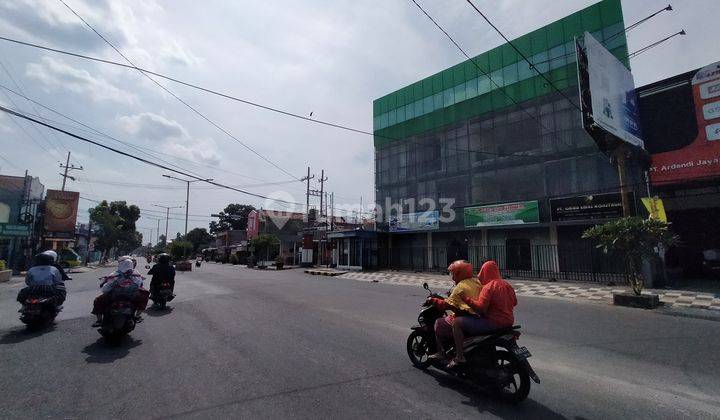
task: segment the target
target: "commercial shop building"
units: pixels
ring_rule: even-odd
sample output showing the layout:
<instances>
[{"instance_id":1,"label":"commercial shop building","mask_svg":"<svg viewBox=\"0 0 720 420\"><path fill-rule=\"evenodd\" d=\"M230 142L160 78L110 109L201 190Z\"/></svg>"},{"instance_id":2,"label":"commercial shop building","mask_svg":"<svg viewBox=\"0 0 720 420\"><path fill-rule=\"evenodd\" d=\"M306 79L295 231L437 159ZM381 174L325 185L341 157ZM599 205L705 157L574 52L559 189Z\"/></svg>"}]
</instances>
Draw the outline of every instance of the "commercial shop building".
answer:
<instances>
[{"instance_id":1,"label":"commercial shop building","mask_svg":"<svg viewBox=\"0 0 720 420\"><path fill-rule=\"evenodd\" d=\"M622 270L581 237L582 231L594 223L622 216L618 169L583 128L580 112L574 39L587 31L629 68L622 10L620 0L605 0L511 41L533 63L533 68L507 43L373 101L374 126L376 203L383 211L377 227L389 233L387 259L389 268L422 269L443 269L453 259L466 258L477 264L488 258L496 259L506 275L561 278L602 281L615 279ZM627 184L633 212L640 212L639 199L645 188L642 167L633 159L629 164Z\"/></svg>"}]
</instances>

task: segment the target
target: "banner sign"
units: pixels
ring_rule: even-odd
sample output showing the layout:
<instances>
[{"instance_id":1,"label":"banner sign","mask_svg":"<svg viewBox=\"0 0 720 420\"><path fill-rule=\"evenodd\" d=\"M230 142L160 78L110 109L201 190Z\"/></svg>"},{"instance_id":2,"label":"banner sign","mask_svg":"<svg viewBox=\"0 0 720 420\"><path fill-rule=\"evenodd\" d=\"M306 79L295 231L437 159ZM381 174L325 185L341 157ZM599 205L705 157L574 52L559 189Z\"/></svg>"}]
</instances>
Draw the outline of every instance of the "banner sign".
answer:
<instances>
[{"instance_id":1,"label":"banner sign","mask_svg":"<svg viewBox=\"0 0 720 420\"><path fill-rule=\"evenodd\" d=\"M0 237L27 237L30 233L30 225L2 224L0 224Z\"/></svg>"},{"instance_id":2,"label":"banner sign","mask_svg":"<svg viewBox=\"0 0 720 420\"><path fill-rule=\"evenodd\" d=\"M691 180L697 178L720 177L720 62L716 62L697 71L692 80L692 91L697 127L697 135L690 144L675 150L652 154L650 172L652 184L664 185ZM672 119L673 115L668 115L664 117Z\"/></svg>"},{"instance_id":3,"label":"banner sign","mask_svg":"<svg viewBox=\"0 0 720 420\"><path fill-rule=\"evenodd\" d=\"M650 218L662 221L667 223L667 218L664 207L663 200L656 196L654 197L644 197L640 199L648 211Z\"/></svg>"},{"instance_id":4,"label":"banner sign","mask_svg":"<svg viewBox=\"0 0 720 420\"><path fill-rule=\"evenodd\" d=\"M463 212L464 216L464 227L470 227L499 226L505 225L526 224L539 223L539 215L538 200L530 201L511 203L469 207L465 207Z\"/></svg>"},{"instance_id":5,"label":"banner sign","mask_svg":"<svg viewBox=\"0 0 720 420\"><path fill-rule=\"evenodd\" d=\"M577 221L607 219L619 218L623 217L622 199L620 193L608 193L604 194L589 195L555 199L550 199L551 215L551 220L560 222L565 221ZM631 192L630 200L632 201L633 193Z\"/></svg>"},{"instance_id":6,"label":"banner sign","mask_svg":"<svg viewBox=\"0 0 720 420\"><path fill-rule=\"evenodd\" d=\"M439 229L439 211L426 211L428 212L406 213L402 213L396 216L391 216L389 223L389 231L393 232L408 231L416 231L435 230Z\"/></svg>"},{"instance_id":7,"label":"banner sign","mask_svg":"<svg viewBox=\"0 0 720 420\"><path fill-rule=\"evenodd\" d=\"M70 191L47 190L44 219L46 232L72 232L74 235L77 216L77 212L79 199L79 193Z\"/></svg>"},{"instance_id":8,"label":"banner sign","mask_svg":"<svg viewBox=\"0 0 720 420\"><path fill-rule=\"evenodd\" d=\"M583 120L586 129L591 135L596 134L596 126L624 141L640 148L644 148L644 143L641 137L640 128L639 107L632 74L629 69L589 33L585 32L583 39L584 48L578 48L578 53L583 55L578 59L580 74L581 96L585 96L581 102L583 112L588 118Z\"/></svg>"}]
</instances>

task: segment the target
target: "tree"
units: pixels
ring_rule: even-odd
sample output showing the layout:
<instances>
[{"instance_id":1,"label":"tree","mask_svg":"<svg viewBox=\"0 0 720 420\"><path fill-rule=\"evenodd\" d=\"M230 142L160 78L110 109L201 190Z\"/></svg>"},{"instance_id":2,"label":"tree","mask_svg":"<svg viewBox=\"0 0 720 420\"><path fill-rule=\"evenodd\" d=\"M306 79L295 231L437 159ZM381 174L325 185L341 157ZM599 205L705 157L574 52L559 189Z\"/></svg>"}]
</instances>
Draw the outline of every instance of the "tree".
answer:
<instances>
[{"instance_id":1,"label":"tree","mask_svg":"<svg viewBox=\"0 0 720 420\"><path fill-rule=\"evenodd\" d=\"M142 244L142 234L136 231L135 223L140 218L140 210L137 206L133 205L128 206L125 201L116 201L109 203L105 200L93 208L89 209L90 218L92 222L97 228L98 237L95 243L96 249L103 251L103 259L107 258L107 254L115 247L119 253L126 253L138 247Z\"/></svg>"},{"instance_id":2,"label":"tree","mask_svg":"<svg viewBox=\"0 0 720 420\"><path fill-rule=\"evenodd\" d=\"M642 267L643 259L653 255L658 244L669 246L677 242L677 236L671 233L666 222L655 219L649 219L645 220L638 217L626 217L585 230L582 238L593 239L597 241L597 247L601 249L606 253L611 253L624 260L626 273L631 287L636 295L640 295L644 286L644 279L642 273Z\"/></svg>"},{"instance_id":3,"label":"tree","mask_svg":"<svg viewBox=\"0 0 720 420\"><path fill-rule=\"evenodd\" d=\"M209 229L210 233L213 234L229 230L244 230L247 226L248 214L256 208L252 205L236 204L228 204L223 211L219 212L219 220L210 222Z\"/></svg>"},{"instance_id":4,"label":"tree","mask_svg":"<svg viewBox=\"0 0 720 420\"><path fill-rule=\"evenodd\" d=\"M165 236L161 234L158 239L158 243L152 248L152 253L155 255L167 252L167 249L166 240Z\"/></svg>"},{"instance_id":5,"label":"tree","mask_svg":"<svg viewBox=\"0 0 720 420\"><path fill-rule=\"evenodd\" d=\"M182 240L174 240L170 245L170 254L172 258L176 261L184 260L191 253L192 249L192 245L190 242Z\"/></svg>"},{"instance_id":6,"label":"tree","mask_svg":"<svg viewBox=\"0 0 720 420\"><path fill-rule=\"evenodd\" d=\"M197 252L201 247L205 247L213 244L215 238L207 232L206 228L193 228L183 239L191 243L193 252Z\"/></svg>"},{"instance_id":7,"label":"tree","mask_svg":"<svg viewBox=\"0 0 720 420\"><path fill-rule=\"evenodd\" d=\"M273 256L270 254L279 248L280 240L276 235L272 234L261 234L251 240L250 243L258 260L264 258L268 261Z\"/></svg>"}]
</instances>

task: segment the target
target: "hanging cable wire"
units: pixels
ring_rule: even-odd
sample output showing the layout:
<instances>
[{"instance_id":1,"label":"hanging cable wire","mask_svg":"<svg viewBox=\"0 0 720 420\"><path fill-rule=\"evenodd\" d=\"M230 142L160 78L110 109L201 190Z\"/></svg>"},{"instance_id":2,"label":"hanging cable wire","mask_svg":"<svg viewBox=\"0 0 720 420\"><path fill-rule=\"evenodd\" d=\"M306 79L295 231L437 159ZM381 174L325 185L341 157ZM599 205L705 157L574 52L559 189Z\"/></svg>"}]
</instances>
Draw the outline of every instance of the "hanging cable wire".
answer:
<instances>
[{"instance_id":1,"label":"hanging cable wire","mask_svg":"<svg viewBox=\"0 0 720 420\"><path fill-rule=\"evenodd\" d=\"M574 107L579 111L583 112L579 105L569 98L566 93L562 91L537 68L514 44L510 39L506 37L503 33L480 9L476 7L472 0L466 0L467 3L471 5L474 10L490 25L522 59L528 63L532 69L536 71L539 76L544 79L548 86L555 90L562 96Z\"/></svg>"},{"instance_id":2,"label":"hanging cable wire","mask_svg":"<svg viewBox=\"0 0 720 420\"><path fill-rule=\"evenodd\" d=\"M123 151L73 133L52 125L46 123L19 112L12 110L0 105L0 110L9 114L57 131L82 141L87 142L102 148L144 163L193 179L251 196L289 204L299 205L303 204L270 197L260 194L254 193L226 185L176 169L146 159Z\"/></svg>"},{"instance_id":3,"label":"hanging cable wire","mask_svg":"<svg viewBox=\"0 0 720 420\"><path fill-rule=\"evenodd\" d=\"M226 170L217 166L205 164L166 153L148 148L125 141L109 135L65 114L47 106L21 93L0 84L0 88L4 89L33 103L38 106L81 126L92 132L119 143L152 157L157 160L179 168L177 164L171 163L154 155L161 155L189 163L194 165L203 167L254 180L261 182L269 182L267 180ZM38 115L37 117L54 124L63 124L59 122ZM80 129L77 127L71 127L75 129Z\"/></svg>"},{"instance_id":4,"label":"hanging cable wire","mask_svg":"<svg viewBox=\"0 0 720 420\"><path fill-rule=\"evenodd\" d=\"M63 0L58 0L78 18L91 30L115 51L132 67L155 84L173 97L203 119L254 154L274 167L294 179L300 182L300 179L263 155L258 152L241 140L236 137L202 113L197 109L171 91L135 65L129 58L125 55L112 43L99 32Z\"/></svg>"}]
</instances>

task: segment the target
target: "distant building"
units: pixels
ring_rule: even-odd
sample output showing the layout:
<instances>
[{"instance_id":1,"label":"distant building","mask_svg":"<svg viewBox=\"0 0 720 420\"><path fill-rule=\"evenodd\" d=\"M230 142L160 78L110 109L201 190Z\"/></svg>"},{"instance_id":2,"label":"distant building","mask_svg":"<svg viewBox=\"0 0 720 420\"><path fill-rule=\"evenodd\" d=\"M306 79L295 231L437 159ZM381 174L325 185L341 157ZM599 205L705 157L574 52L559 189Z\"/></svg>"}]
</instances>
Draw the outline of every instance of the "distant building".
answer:
<instances>
[{"instance_id":1,"label":"distant building","mask_svg":"<svg viewBox=\"0 0 720 420\"><path fill-rule=\"evenodd\" d=\"M0 176L0 260L4 260L8 265L16 271L26 269L38 245L38 241L42 228L42 222L40 218L39 206L43 197L44 187L36 177L28 176Z\"/></svg>"}]
</instances>

